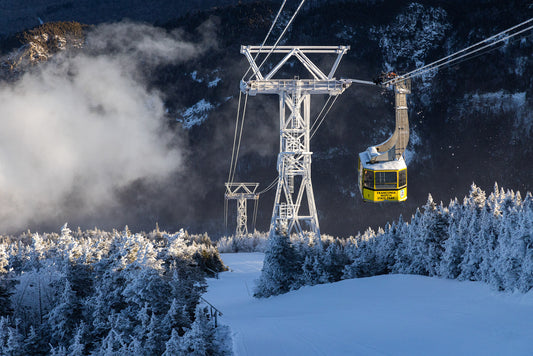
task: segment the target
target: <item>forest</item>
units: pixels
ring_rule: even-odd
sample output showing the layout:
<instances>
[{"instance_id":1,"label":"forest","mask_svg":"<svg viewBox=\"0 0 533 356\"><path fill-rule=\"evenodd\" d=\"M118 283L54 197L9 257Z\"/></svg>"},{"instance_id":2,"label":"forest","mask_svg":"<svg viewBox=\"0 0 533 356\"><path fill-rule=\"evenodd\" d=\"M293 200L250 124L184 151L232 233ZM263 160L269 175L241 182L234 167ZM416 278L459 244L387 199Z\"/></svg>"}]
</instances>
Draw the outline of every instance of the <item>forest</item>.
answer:
<instances>
[{"instance_id":1,"label":"forest","mask_svg":"<svg viewBox=\"0 0 533 356\"><path fill-rule=\"evenodd\" d=\"M59 233L38 234L29 231L17 236L0 236L0 353L8 355L120 355L139 354L162 355L231 355L231 339L227 326L215 325L214 315L201 296L206 290L206 277L214 277L225 269L219 252L265 252L263 270L255 288L255 296L261 298L285 293L303 286L335 282L339 280L388 274L412 274L469 281L483 281L498 291L527 292L533 288L533 196L499 188L496 183L489 196L473 183L469 194L461 202L456 198L447 205L435 202L432 197L406 221L401 218L375 231L370 229L346 239L323 235L320 242L312 235L288 237L279 230L268 239L268 234L257 232L244 237L226 236L214 244L207 235L189 235L184 229L174 233L161 232L158 227L149 233L132 233L127 227L122 231L106 232L98 229L73 231L65 224Z\"/></svg>"},{"instance_id":2,"label":"forest","mask_svg":"<svg viewBox=\"0 0 533 356\"><path fill-rule=\"evenodd\" d=\"M364 232L348 238L334 238L323 234L321 244L312 236L301 237L293 236L289 239L281 230L271 236L266 249L263 269L255 294L258 298L285 293L303 286L334 282L344 279L374 276L393 273L431 276L469 281L482 281L501 291L513 291L526 292L533 288L533 198L530 192L522 199L520 192L500 190L496 183L493 192L487 197L484 191L472 183L469 195L461 202L456 198L446 206L436 203L429 194L426 204L415 212L408 223L400 218L376 231L369 228ZM264 248L265 243L256 237L248 240L225 238L219 242L223 251L233 250L254 251Z\"/></svg>"},{"instance_id":3,"label":"forest","mask_svg":"<svg viewBox=\"0 0 533 356\"><path fill-rule=\"evenodd\" d=\"M27 232L17 237L7 236L0 237L0 355L11 355L220 355L229 354L227 327L215 325L214 316L200 297L206 290L205 278L214 276L225 269L218 252L207 235L190 235L182 230L173 234L155 230L149 233L131 233L127 227L122 231L105 232L97 229L71 231L65 224L59 233L42 234Z\"/></svg>"}]
</instances>

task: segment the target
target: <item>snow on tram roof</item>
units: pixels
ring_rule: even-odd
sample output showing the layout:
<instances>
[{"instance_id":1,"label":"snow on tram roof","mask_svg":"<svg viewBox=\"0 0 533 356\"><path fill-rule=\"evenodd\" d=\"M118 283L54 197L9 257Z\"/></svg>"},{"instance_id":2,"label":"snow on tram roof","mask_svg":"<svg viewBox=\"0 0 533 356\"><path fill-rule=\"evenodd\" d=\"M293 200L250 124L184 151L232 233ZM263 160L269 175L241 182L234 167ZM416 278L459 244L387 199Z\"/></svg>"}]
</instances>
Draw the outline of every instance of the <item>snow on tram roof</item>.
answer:
<instances>
[{"instance_id":1,"label":"snow on tram roof","mask_svg":"<svg viewBox=\"0 0 533 356\"><path fill-rule=\"evenodd\" d=\"M377 170L398 170L405 169L406 165L402 156L397 160L381 162L374 163L370 163L371 156L369 150L364 151L359 154L360 161L364 168L368 169Z\"/></svg>"}]
</instances>

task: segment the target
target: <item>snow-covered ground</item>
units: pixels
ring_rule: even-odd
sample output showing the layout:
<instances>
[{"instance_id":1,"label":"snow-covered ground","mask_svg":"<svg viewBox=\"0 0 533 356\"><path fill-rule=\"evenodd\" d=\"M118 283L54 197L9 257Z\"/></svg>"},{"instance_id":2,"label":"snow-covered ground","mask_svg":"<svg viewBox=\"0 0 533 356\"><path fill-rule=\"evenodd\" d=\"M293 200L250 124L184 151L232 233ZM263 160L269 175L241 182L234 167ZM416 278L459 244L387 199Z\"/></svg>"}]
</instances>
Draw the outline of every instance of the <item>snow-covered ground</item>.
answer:
<instances>
[{"instance_id":1,"label":"snow-covered ground","mask_svg":"<svg viewBox=\"0 0 533 356\"><path fill-rule=\"evenodd\" d=\"M220 274L220 279L209 280L209 289L205 297L224 313L220 320L232 328L235 355L471 355L533 355L533 291L526 294L506 294L493 291L487 285L477 282L464 282L410 275L393 275L347 280L335 283L304 288L284 295L263 299L252 298L254 281L259 276L264 255L260 253L241 253L237 254L221 254L225 263L232 271Z\"/></svg>"}]
</instances>

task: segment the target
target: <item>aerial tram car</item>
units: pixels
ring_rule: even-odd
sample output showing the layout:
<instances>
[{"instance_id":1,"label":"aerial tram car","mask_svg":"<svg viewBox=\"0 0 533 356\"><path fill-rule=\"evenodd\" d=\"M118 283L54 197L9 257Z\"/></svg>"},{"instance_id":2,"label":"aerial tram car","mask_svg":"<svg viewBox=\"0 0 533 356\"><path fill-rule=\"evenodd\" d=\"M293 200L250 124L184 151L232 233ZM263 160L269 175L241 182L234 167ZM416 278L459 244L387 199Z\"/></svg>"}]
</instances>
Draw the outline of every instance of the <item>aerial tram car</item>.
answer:
<instances>
[{"instance_id":1,"label":"aerial tram car","mask_svg":"<svg viewBox=\"0 0 533 356\"><path fill-rule=\"evenodd\" d=\"M358 167L358 184L364 202L401 202L407 200L407 168L403 155L409 140L409 129L407 101L406 97L411 91L411 81L393 73L388 73L375 80L375 84L391 87L395 93L395 110L396 120L395 131L389 139L378 145L372 146L359 154Z\"/></svg>"}]
</instances>

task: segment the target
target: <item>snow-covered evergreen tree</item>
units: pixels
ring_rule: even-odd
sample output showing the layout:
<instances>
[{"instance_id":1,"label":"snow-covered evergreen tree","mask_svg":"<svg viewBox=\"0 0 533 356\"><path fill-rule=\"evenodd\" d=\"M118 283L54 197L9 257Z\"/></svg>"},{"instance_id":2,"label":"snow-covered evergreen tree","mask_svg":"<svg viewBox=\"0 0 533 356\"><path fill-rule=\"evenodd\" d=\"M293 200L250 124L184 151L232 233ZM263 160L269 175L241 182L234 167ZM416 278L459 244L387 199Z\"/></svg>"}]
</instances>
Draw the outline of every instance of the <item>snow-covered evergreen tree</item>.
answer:
<instances>
[{"instance_id":1,"label":"snow-covered evergreen tree","mask_svg":"<svg viewBox=\"0 0 533 356\"><path fill-rule=\"evenodd\" d=\"M28 333L23 343L23 349L27 355L40 355L45 354L48 350L47 346L39 336L36 332L34 327L32 324Z\"/></svg>"},{"instance_id":2,"label":"snow-covered evergreen tree","mask_svg":"<svg viewBox=\"0 0 533 356\"><path fill-rule=\"evenodd\" d=\"M164 349L163 339L163 335L161 331L161 327L160 322L154 312L151 315L150 322L148 326L145 334L146 336L144 349L146 353L153 355L161 355Z\"/></svg>"},{"instance_id":3,"label":"snow-covered evergreen tree","mask_svg":"<svg viewBox=\"0 0 533 356\"><path fill-rule=\"evenodd\" d=\"M11 315L13 311L11 303L11 297L12 293L10 290L10 286L11 284L8 278L6 273L0 273L0 316L6 316Z\"/></svg>"},{"instance_id":4,"label":"snow-covered evergreen tree","mask_svg":"<svg viewBox=\"0 0 533 356\"><path fill-rule=\"evenodd\" d=\"M5 349L3 350L6 355L21 356L25 355L23 347L24 346L23 342L23 338L19 331L18 327L9 327L7 331L8 336Z\"/></svg>"},{"instance_id":5,"label":"snow-covered evergreen tree","mask_svg":"<svg viewBox=\"0 0 533 356\"><path fill-rule=\"evenodd\" d=\"M521 270L517 288L522 292L526 292L533 288L533 196L528 192L522 206L522 213L517 228L518 232L516 237L521 240L525 248Z\"/></svg>"},{"instance_id":6,"label":"snow-covered evergreen tree","mask_svg":"<svg viewBox=\"0 0 533 356\"><path fill-rule=\"evenodd\" d=\"M212 323L208 317L207 310L200 305L198 305L195 312L195 320L191 326L191 327L184 335L181 341L181 347L186 353L188 355L200 356L213 354L217 352L215 341L215 335Z\"/></svg>"},{"instance_id":7,"label":"snow-covered evergreen tree","mask_svg":"<svg viewBox=\"0 0 533 356\"><path fill-rule=\"evenodd\" d=\"M317 266L320 265L316 256L309 256L309 255L305 257L304 262L302 266L302 273L301 277L302 281L301 280L302 285L313 285L317 284L318 276L317 272L314 267L315 267L315 261Z\"/></svg>"},{"instance_id":8,"label":"snow-covered evergreen tree","mask_svg":"<svg viewBox=\"0 0 533 356\"><path fill-rule=\"evenodd\" d=\"M51 330L52 342L61 345L68 345L71 339L74 335L75 329L81 320L82 315L81 310L81 306L75 292L71 289L70 282L66 280L62 294L56 306L50 311L46 317L47 323L47 327Z\"/></svg>"},{"instance_id":9,"label":"snow-covered evergreen tree","mask_svg":"<svg viewBox=\"0 0 533 356\"><path fill-rule=\"evenodd\" d=\"M300 278L301 271L300 267L299 258L286 232L282 231L274 231L270 237L268 250L266 252L262 271L254 295L257 297L267 297L280 294L287 292L296 286Z\"/></svg>"},{"instance_id":10,"label":"snow-covered evergreen tree","mask_svg":"<svg viewBox=\"0 0 533 356\"><path fill-rule=\"evenodd\" d=\"M80 325L77 329L72 342L68 349L68 352L70 356L83 356L84 352L85 346L82 341L84 329L84 325Z\"/></svg>"},{"instance_id":11,"label":"snow-covered evergreen tree","mask_svg":"<svg viewBox=\"0 0 533 356\"><path fill-rule=\"evenodd\" d=\"M165 352L161 355L164 356L184 356L188 354L183 349L181 343L180 338L176 329L172 329L171 335L170 339L166 342L165 347Z\"/></svg>"},{"instance_id":12,"label":"snow-covered evergreen tree","mask_svg":"<svg viewBox=\"0 0 533 356\"><path fill-rule=\"evenodd\" d=\"M181 330L183 333L184 328L190 326L190 321L186 311L186 305L179 303L176 298L173 298L170 307L168 311L164 317L161 324L162 330L167 334L174 330Z\"/></svg>"},{"instance_id":13,"label":"snow-covered evergreen tree","mask_svg":"<svg viewBox=\"0 0 533 356\"><path fill-rule=\"evenodd\" d=\"M455 200L451 202L448 209L449 213L448 239L444 243L444 250L439 268L439 275L448 278L457 278L461 272L460 264L462 261L466 247L465 236L467 230L468 224L467 216L463 215L463 207Z\"/></svg>"},{"instance_id":14,"label":"snow-covered evergreen tree","mask_svg":"<svg viewBox=\"0 0 533 356\"><path fill-rule=\"evenodd\" d=\"M398 246L395 263L392 269L395 273L416 274L426 275L427 271L423 245L424 234L426 233L421 211L417 209L411 220L409 227L406 231L406 234Z\"/></svg>"}]
</instances>

